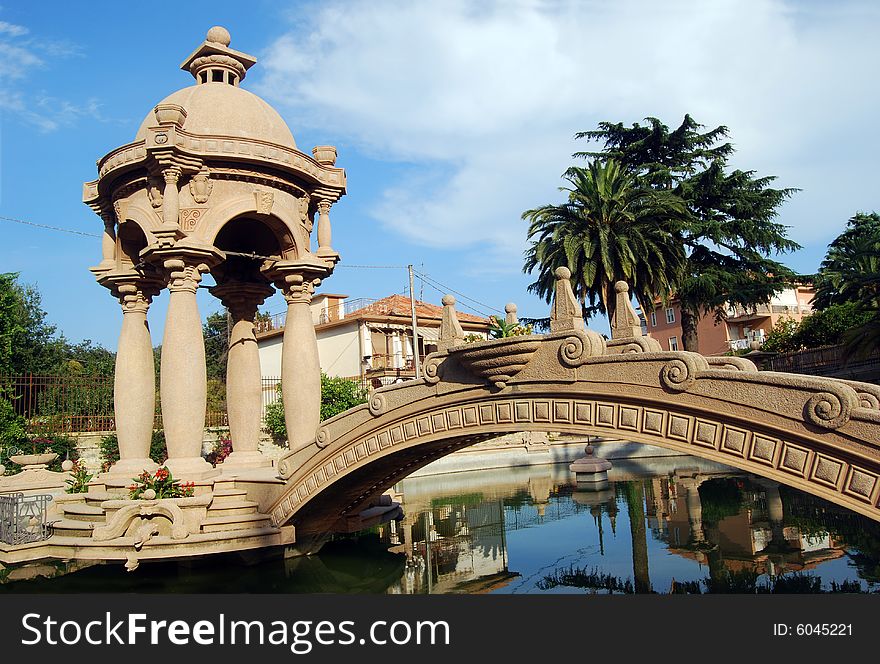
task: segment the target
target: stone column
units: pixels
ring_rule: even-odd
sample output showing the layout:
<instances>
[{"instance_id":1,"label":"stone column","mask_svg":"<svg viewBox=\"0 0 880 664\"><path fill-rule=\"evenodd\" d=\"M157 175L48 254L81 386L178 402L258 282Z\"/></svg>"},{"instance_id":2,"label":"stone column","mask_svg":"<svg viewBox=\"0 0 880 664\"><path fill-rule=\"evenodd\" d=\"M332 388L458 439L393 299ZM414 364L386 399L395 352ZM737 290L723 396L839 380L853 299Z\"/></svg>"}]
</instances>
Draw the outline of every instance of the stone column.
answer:
<instances>
[{"instance_id":1,"label":"stone column","mask_svg":"<svg viewBox=\"0 0 880 664\"><path fill-rule=\"evenodd\" d=\"M201 456L207 401L207 381L204 340L196 295L202 272L207 271L208 266L179 259L166 259L163 266L170 271L169 289L170 293L162 350L160 387L163 423L169 456L166 466L175 478L203 477L214 470Z\"/></svg>"},{"instance_id":2,"label":"stone column","mask_svg":"<svg viewBox=\"0 0 880 664\"><path fill-rule=\"evenodd\" d=\"M705 542L705 533L703 527L701 501L698 490L702 480L698 478L690 478L678 481L683 485L686 490L686 503L688 514L689 525L691 530L692 541L697 544Z\"/></svg>"},{"instance_id":3,"label":"stone column","mask_svg":"<svg viewBox=\"0 0 880 664\"><path fill-rule=\"evenodd\" d=\"M322 199L317 202L317 208L319 215L317 226L317 236L318 244L317 255L321 256L335 254L331 244L332 234L329 213L331 202L325 199Z\"/></svg>"},{"instance_id":4,"label":"stone column","mask_svg":"<svg viewBox=\"0 0 880 664\"><path fill-rule=\"evenodd\" d=\"M145 470L153 471L159 466L148 457L155 416L155 375L153 349L147 319L147 314L153 293L136 283L124 283L117 286L116 291L122 305L123 319L116 357L114 384L114 408L120 458L109 470L109 476L131 478Z\"/></svg>"},{"instance_id":5,"label":"stone column","mask_svg":"<svg viewBox=\"0 0 880 664\"><path fill-rule=\"evenodd\" d=\"M108 213L103 217L104 227L104 232L102 236L102 257L101 266L115 266L116 240L115 221L112 215Z\"/></svg>"},{"instance_id":6,"label":"stone column","mask_svg":"<svg viewBox=\"0 0 880 664\"><path fill-rule=\"evenodd\" d=\"M288 305L282 345L282 391L289 450L294 451L304 448L314 440L320 421L321 374L316 335L309 305L316 284L300 275L289 275L285 281L283 293Z\"/></svg>"},{"instance_id":7,"label":"stone column","mask_svg":"<svg viewBox=\"0 0 880 664\"><path fill-rule=\"evenodd\" d=\"M273 292L268 284L229 282L211 289L229 310L232 322L227 362L227 410L233 451L222 465L223 469L233 469L271 466L271 460L259 453L259 447L262 412L262 379L259 355L254 330L254 319L259 305Z\"/></svg>"},{"instance_id":8,"label":"stone column","mask_svg":"<svg viewBox=\"0 0 880 664\"><path fill-rule=\"evenodd\" d=\"M179 210L180 208L178 183L181 173L179 168L175 167L164 169L163 176L165 184L163 193L162 212L163 224L169 228L177 228L179 221Z\"/></svg>"}]
</instances>

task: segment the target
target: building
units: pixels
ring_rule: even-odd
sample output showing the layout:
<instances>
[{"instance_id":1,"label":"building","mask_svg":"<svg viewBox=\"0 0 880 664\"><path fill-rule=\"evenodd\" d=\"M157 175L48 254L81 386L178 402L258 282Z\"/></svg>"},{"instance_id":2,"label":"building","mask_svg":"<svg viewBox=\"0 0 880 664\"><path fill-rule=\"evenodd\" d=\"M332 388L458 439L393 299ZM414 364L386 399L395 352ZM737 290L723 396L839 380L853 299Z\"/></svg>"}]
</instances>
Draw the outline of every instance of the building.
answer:
<instances>
[{"instance_id":1,"label":"building","mask_svg":"<svg viewBox=\"0 0 880 664\"><path fill-rule=\"evenodd\" d=\"M317 339L321 370L329 376L358 379L369 387L375 387L415 377L411 303L409 297L397 294L377 300L363 298L351 299L344 295L326 293L315 295L310 306ZM284 321L284 314L257 323L256 332L262 375L274 377L281 376L281 355ZM416 300L419 357L423 360L426 355L437 350L442 314L442 307ZM488 338L489 319L459 312L457 317L465 333Z\"/></svg>"},{"instance_id":2,"label":"building","mask_svg":"<svg viewBox=\"0 0 880 664\"><path fill-rule=\"evenodd\" d=\"M812 285L798 285L787 288L774 296L769 304L746 309L739 307L728 307L725 319L716 323L713 315L702 316L697 325L698 343L697 351L704 355L722 355L734 350L747 350L753 341L762 343L772 329L781 319L788 318L798 321L812 312L811 301L816 293ZM659 341L664 350L683 350L680 303L673 297L667 304L657 302L653 311L645 317L646 332Z\"/></svg>"}]
</instances>

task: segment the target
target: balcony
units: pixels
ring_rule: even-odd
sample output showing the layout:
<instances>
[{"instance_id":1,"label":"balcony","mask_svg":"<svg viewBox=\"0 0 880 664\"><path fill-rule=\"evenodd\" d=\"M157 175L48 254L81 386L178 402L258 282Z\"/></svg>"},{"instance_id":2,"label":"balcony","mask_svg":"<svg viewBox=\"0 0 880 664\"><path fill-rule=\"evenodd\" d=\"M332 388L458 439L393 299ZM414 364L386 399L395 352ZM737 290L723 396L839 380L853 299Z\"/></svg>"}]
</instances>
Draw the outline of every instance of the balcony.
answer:
<instances>
[{"instance_id":1,"label":"balcony","mask_svg":"<svg viewBox=\"0 0 880 664\"><path fill-rule=\"evenodd\" d=\"M754 307L746 308L741 306L731 307L727 308L727 320L733 322L746 321L770 317L771 315L796 316L804 316L812 313L812 307L808 305L758 305Z\"/></svg>"}]
</instances>

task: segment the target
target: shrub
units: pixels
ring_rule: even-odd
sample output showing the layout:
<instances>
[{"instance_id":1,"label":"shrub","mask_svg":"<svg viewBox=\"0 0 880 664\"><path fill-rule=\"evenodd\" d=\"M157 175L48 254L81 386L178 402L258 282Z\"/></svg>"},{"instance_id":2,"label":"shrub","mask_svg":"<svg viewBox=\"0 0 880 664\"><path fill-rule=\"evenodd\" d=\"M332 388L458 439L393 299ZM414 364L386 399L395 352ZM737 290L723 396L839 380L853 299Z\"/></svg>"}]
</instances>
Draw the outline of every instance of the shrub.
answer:
<instances>
[{"instance_id":1,"label":"shrub","mask_svg":"<svg viewBox=\"0 0 880 664\"><path fill-rule=\"evenodd\" d=\"M324 421L338 414L367 401L367 391L360 386L356 381L337 377L330 377L322 372L321 377L321 396L320 419ZM272 437L276 444L286 440L287 435L281 389L280 383L277 387L277 400L266 407L265 420L265 429Z\"/></svg>"},{"instance_id":2,"label":"shrub","mask_svg":"<svg viewBox=\"0 0 880 664\"><path fill-rule=\"evenodd\" d=\"M167 468L161 467L153 474L145 471L134 480L134 484L129 487L130 499L142 499L144 491L151 490L155 491L155 499L189 497L194 495L194 486L192 482L181 484L179 480L175 480Z\"/></svg>"},{"instance_id":3,"label":"shrub","mask_svg":"<svg viewBox=\"0 0 880 664\"><path fill-rule=\"evenodd\" d=\"M67 486L66 493L72 494L77 493L86 493L88 490L88 485L93 476L89 474L84 465L74 461L74 466L71 472L71 476L66 482Z\"/></svg>"},{"instance_id":4,"label":"shrub","mask_svg":"<svg viewBox=\"0 0 880 664\"><path fill-rule=\"evenodd\" d=\"M102 466L105 470L120 459L118 439L116 432L103 437L99 446ZM149 453L149 457L154 461L160 464L164 463L168 456L166 443L163 430L159 429L153 431Z\"/></svg>"}]
</instances>

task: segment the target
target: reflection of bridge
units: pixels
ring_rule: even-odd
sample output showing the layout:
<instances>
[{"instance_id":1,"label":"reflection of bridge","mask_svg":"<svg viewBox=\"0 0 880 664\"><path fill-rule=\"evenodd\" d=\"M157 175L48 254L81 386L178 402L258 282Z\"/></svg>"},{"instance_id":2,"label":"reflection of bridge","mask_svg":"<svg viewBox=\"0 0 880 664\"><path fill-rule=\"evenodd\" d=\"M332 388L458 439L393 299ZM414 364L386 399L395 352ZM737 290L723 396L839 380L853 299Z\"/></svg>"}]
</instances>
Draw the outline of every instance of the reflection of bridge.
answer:
<instances>
[{"instance_id":1,"label":"reflection of bridge","mask_svg":"<svg viewBox=\"0 0 880 664\"><path fill-rule=\"evenodd\" d=\"M515 431L557 431L622 437L680 451L783 482L879 519L880 471L880 388L864 383L757 371L752 363L739 357L709 358L689 352L660 352L655 341L642 335L625 284L618 284L618 314L612 322L612 341L585 329L579 306L573 297L567 269L559 269L550 335L521 337L463 345L451 298L445 301L441 352L427 358L424 378L373 392L371 401L323 423L312 444L283 456L278 468L287 485L270 508L274 524L295 524L299 533L327 529L328 525L356 516L390 485L431 461L486 438Z\"/></svg>"}]
</instances>

